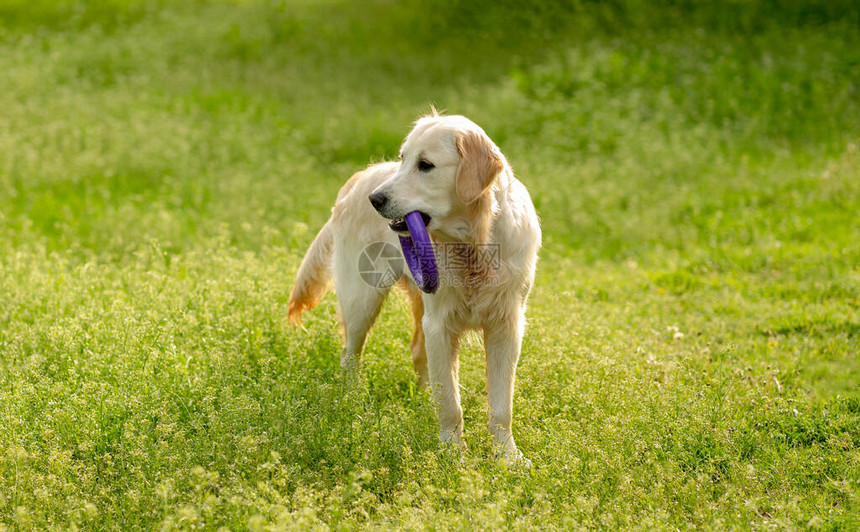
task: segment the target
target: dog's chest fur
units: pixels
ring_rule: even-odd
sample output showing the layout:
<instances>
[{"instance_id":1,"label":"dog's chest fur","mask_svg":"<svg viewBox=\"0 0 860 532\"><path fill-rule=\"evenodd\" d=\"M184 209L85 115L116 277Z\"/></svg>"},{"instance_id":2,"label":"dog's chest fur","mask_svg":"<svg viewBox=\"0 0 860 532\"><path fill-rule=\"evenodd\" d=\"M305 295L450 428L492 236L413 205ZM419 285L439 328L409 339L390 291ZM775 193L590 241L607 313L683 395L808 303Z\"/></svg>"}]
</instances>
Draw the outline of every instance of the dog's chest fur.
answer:
<instances>
[{"instance_id":1,"label":"dog's chest fur","mask_svg":"<svg viewBox=\"0 0 860 532\"><path fill-rule=\"evenodd\" d=\"M519 305L511 303L511 289L516 290L519 284L508 265L501 259L491 264L482 263L466 269L444 267L440 268L440 287L436 294L425 299L429 307L443 315L450 321L469 328L481 328L489 323L501 321L508 313L517 311Z\"/></svg>"}]
</instances>

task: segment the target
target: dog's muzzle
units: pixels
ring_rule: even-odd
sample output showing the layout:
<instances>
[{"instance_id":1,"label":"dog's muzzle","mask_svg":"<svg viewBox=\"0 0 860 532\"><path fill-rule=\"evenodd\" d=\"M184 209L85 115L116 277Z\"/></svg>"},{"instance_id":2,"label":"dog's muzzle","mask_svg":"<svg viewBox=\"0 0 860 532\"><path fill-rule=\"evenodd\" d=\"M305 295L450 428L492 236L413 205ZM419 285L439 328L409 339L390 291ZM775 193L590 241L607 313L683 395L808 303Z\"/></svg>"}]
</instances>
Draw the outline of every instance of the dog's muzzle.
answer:
<instances>
[{"instance_id":1,"label":"dog's muzzle","mask_svg":"<svg viewBox=\"0 0 860 532\"><path fill-rule=\"evenodd\" d=\"M374 192L368 196L369 201L376 211L385 218L389 218L389 228L393 231L401 233L407 233L408 229L407 225L403 217L397 218L391 218L384 212L389 203L389 198L386 194L379 192ZM430 223L431 218L428 214L421 212L420 214L425 227Z\"/></svg>"}]
</instances>

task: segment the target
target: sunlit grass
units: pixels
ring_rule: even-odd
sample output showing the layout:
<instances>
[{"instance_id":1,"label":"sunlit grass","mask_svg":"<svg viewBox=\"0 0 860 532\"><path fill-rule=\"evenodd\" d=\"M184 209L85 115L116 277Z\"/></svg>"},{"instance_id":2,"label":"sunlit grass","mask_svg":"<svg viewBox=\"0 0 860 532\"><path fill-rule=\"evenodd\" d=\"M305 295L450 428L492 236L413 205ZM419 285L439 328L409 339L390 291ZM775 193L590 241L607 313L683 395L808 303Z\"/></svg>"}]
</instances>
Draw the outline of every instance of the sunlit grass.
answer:
<instances>
[{"instance_id":1,"label":"sunlit grass","mask_svg":"<svg viewBox=\"0 0 860 532\"><path fill-rule=\"evenodd\" d=\"M850 529L858 526L860 483L860 223L860 56L855 11L837 2L800 8L777 0L746 6L677 3L669 10L630 0L560 12L551 1L489 9L482 20L466 2L448 2L436 13L414 4L274 2L7 2L0 10L0 301L0 529L317 528L797 528ZM362 384L346 391L338 378L339 339L333 295L294 329L283 320L295 270L345 178L368 163L394 156L411 122L432 105L474 118L497 141L532 194L546 235L517 382L515 425L519 446L536 465L528 472L497 464L485 425L484 370L479 337L467 336L460 354L468 452L462 459L438 447L432 401L416 387L408 357L409 307L398 295L389 300L367 346Z\"/></svg>"}]
</instances>

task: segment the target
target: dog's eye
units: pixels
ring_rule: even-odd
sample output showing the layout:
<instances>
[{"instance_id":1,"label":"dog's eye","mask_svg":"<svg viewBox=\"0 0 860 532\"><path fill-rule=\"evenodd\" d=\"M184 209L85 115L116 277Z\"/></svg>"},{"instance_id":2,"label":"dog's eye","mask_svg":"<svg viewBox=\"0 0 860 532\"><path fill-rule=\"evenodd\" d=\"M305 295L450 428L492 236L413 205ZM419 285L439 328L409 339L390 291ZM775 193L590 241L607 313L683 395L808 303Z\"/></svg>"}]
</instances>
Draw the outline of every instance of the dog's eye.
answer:
<instances>
[{"instance_id":1,"label":"dog's eye","mask_svg":"<svg viewBox=\"0 0 860 532\"><path fill-rule=\"evenodd\" d=\"M419 171L426 172L434 168L436 166L431 163L427 161L423 160L419 160L418 165L418 167Z\"/></svg>"}]
</instances>

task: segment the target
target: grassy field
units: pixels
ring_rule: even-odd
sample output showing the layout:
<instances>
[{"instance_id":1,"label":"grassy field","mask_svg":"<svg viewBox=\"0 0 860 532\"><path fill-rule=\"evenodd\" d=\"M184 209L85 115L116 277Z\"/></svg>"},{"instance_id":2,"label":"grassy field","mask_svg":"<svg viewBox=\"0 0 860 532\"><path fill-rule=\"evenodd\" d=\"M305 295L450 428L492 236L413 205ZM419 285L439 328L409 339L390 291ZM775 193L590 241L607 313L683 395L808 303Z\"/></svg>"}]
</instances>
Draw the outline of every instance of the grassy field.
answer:
<instances>
[{"instance_id":1,"label":"grassy field","mask_svg":"<svg viewBox=\"0 0 860 532\"><path fill-rule=\"evenodd\" d=\"M572 3L568 11L550 3L441 1L432 11L420 2L262 1L6 0L0 11L0 530L89 529L549 529L858 529L860 520L860 7L849 1L802 3L789 0ZM432 400L417 388L408 357L409 307L400 294L390 299L368 343L361 385L343 390L338 377L339 337L332 294L295 329L285 321L287 299L300 258L326 217L341 182L369 162L394 157L410 123L432 105L473 118L495 139L533 195L545 236L515 396L516 441L535 467L509 470L496 460L485 424L484 365L479 337L467 336L460 355L468 453L461 459L439 447Z\"/></svg>"}]
</instances>

